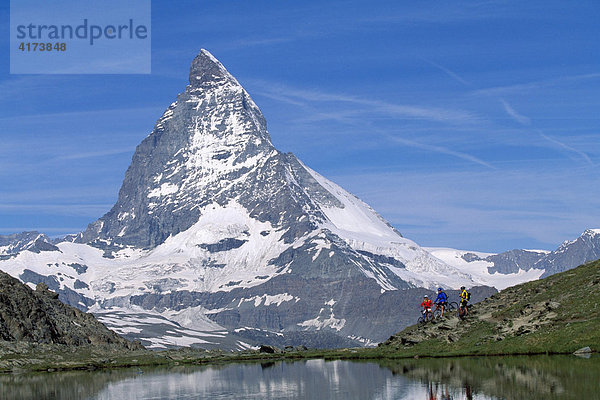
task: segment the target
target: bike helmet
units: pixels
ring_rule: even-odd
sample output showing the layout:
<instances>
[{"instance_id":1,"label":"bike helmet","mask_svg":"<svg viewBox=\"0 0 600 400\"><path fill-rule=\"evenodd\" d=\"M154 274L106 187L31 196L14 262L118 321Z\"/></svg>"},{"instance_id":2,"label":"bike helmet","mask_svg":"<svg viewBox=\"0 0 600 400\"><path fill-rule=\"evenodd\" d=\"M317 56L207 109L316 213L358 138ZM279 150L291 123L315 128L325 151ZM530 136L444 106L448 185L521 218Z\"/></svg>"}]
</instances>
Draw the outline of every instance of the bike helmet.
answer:
<instances>
[{"instance_id":1,"label":"bike helmet","mask_svg":"<svg viewBox=\"0 0 600 400\"><path fill-rule=\"evenodd\" d=\"M436 290L440 291L444 290L440 287Z\"/></svg>"},{"instance_id":2,"label":"bike helmet","mask_svg":"<svg viewBox=\"0 0 600 400\"><path fill-rule=\"evenodd\" d=\"M462 285L460 289L463 290L466 288L463 286Z\"/></svg>"},{"instance_id":3,"label":"bike helmet","mask_svg":"<svg viewBox=\"0 0 600 400\"><path fill-rule=\"evenodd\" d=\"M428 298L428 296L426 295L424 295L424 298Z\"/></svg>"}]
</instances>

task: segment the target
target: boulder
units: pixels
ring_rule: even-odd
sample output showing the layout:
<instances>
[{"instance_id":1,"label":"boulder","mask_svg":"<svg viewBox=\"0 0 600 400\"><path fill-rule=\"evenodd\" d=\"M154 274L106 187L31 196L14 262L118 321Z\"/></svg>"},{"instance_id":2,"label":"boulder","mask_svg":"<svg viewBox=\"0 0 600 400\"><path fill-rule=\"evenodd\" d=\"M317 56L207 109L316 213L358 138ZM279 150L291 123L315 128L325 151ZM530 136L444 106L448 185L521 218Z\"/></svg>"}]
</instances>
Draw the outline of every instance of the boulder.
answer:
<instances>
[{"instance_id":1,"label":"boulder","mask_svg":"<svg viewBox=\"0 0 600 400\"><path fill-rule=\"evenodd\" d=\"M588 354L593 352L592 349L588 346L581 348L575 351L573 354Z\"/></svg>"},{"instance_id":2,"label":"boulder","mask_svg":"<svg viewBox=\"0 0 600 400\"><path fill-rule=\"evenodd\" d=\"M259 352L262 353L274 354L275 353L282 353L282 350L274 346L266 345L261 345L259 349Z\"/></svg>"}]
</instances>

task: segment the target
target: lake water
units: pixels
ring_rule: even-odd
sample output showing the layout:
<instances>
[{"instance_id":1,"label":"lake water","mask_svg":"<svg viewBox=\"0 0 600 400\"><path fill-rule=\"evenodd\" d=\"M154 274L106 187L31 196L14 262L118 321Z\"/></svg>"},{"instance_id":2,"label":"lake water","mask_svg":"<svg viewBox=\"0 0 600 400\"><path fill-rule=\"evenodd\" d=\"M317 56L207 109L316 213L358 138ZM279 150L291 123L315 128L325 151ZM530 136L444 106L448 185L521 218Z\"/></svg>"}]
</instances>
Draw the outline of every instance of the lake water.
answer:
<instances>
[{"instance_id":1,"label":"lake water","mask_svg":"<svg viewBox=\"0 0 600 400\"><path fill-rule=\"evenodd\" d=\"M600 399L600 357L583 359L572 356L536 356L532 357L502 357L362 362L310 360L306 361L219 365L215 366L161 368L134 368L108 371L25 374L0 374L0 399L7 399L410 399L436 400L487 399Z\"/></svg>"}]
</instances>

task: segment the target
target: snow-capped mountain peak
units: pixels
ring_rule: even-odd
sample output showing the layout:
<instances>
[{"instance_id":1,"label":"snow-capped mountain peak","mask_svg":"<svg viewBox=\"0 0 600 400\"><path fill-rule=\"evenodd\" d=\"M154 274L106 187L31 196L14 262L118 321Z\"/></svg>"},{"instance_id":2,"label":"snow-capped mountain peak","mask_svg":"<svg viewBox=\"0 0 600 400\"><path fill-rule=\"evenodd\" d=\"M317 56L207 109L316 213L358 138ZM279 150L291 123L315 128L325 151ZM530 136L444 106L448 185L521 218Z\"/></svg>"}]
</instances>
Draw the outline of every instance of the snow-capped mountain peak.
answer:
<instances>
[{"instance_id":1,"label":"snow-capped mountain peak","mask_svg":"<svg viewBox=\"0 0 600 400\"><path fill-rule=\"evenodd\" d=\"M202 49L194 59L191 64L189 75L189 81L191 86L197 88L209 88L226 83L236 86L241 86L239 83L225 68L207 49Z\"/></svg>"},{"instance_id":2,"label":"snow-capped mountain peak","mask_svg":"<svg viewBox=\"0 0 600 400\"><path fill-rule=\"evenodd\" d=\"M260 167L277 153L272 144L261 112L244 89L208 51L203 50L194 60L190 69L190 84L167 109L157 123L153 131L137 148L125 177L117 202L111 210L87 229L80 241L89 243L99 240L105 240L117 245L127 245L137 247L153 247L161 243L168 237L188 229L199 217L198 209L210 203L254 170Z\"/></svg>"}]
</instances>

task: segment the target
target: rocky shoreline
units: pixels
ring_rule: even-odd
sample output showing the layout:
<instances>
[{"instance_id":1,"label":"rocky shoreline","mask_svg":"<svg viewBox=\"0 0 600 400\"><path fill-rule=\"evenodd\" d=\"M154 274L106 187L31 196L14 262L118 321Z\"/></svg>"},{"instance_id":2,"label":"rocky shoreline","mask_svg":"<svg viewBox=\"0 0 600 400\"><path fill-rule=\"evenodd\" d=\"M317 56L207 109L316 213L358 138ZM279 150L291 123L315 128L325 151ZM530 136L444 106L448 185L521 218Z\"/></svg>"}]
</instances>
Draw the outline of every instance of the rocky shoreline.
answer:
<instances>
[{"instance_id":1,"label":"rocky shoreline","mask_svg":"<svg viewBox=\"0 0 600 400\"><path fill-rule=\"evenodd\" d=\"M548 355L571 354L571 351L559 352L542 352L482 354L475 352L466 352L462 354L453 354L445 353L420 355L405 351L376 348L353 348L329 350L305 349L281 350L276 348L273 352L261 350L248 350L233 352L227 352L215 350L208 351L199 349L187 348L163 351L135 350L124 352L109 348L95 347L91 348L83 347L75 349L54 345L40 345L30 346L21 344L6 346L6 342L0 342L0 373L52 372L76 370L90 370L162 366L207 365L216 365L232 363L290 361L317 359L332 360L367 361L430 358L484 357L527 355ZM593 354L597 351L589 349Z\"/></svg>"}]
</instances>

